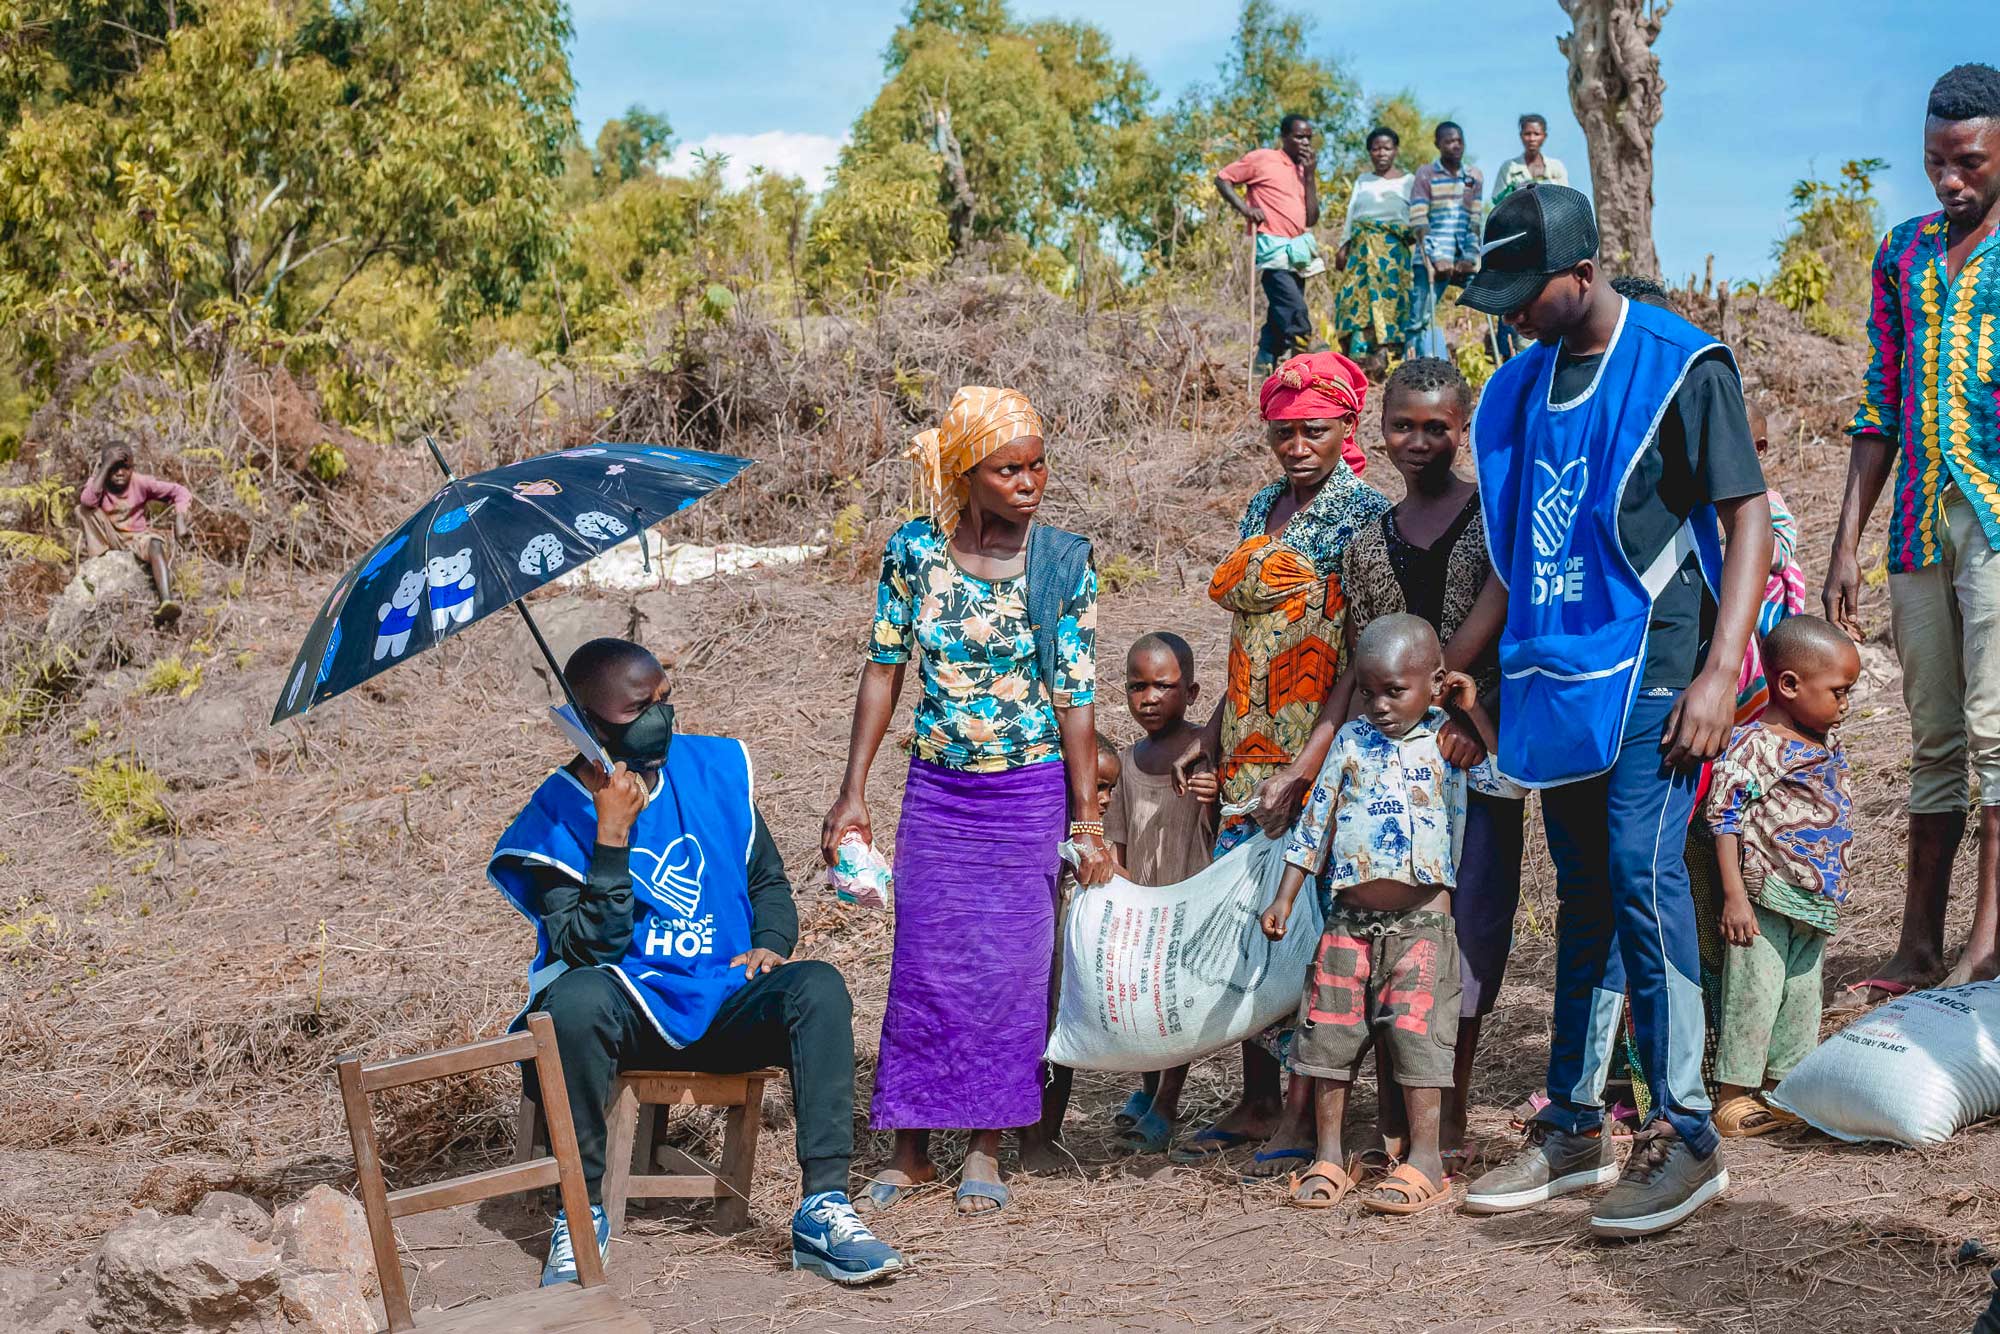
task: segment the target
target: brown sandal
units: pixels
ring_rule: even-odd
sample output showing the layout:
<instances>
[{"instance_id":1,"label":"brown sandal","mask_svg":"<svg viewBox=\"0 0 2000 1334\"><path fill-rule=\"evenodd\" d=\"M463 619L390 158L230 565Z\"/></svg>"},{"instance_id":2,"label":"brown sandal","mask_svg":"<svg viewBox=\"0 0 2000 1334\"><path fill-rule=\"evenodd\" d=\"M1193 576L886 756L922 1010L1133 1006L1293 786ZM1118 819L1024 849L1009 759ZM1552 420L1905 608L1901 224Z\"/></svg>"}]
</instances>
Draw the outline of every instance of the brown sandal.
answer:
<instances>
[{"instance_id":1,"label":"brown sandal","mask_svg":"<svg viewBox=\"0 0 2000 1334\"><path fill-rule=\"evenodd\" d=\"M1449 1184L1434 1183L1420 1170L1406 1162L1400 1164L1361 1201L1363 1209L1374 1213L1399 1216L1414 1215L1449 1202L1453 1196Z\"/></svg>"},{"instance_id":2,"label":"brown sandal","mask_svg":"<svg viewBox=\"0 0 2000 1334\"><path fill-rule=\"evenodd\" d=\"M1743 1094L1730 1098L1714 1111L1713 1119L1719 1133L1725 1137L1756 1137L1802 1124L1801 1119L1792 1114L1771 1106L1753 1095Z\"/></svg>"},{"instance_id":3,"label":"brown sandal","mask_svg":"<svg viewBox=\"0 0 2000 1334\"><path fill-rule=\"evenodd\" d=\"M1290 1173L1288 1187L1291 1205L1307 1209L1327 1209L1335 1207L1355 1189L1356 1182L1341 1166L1327 1161L1316 1161L1305 1174ZM1333 1190L1330 1195L1319 1195L1320 1188L1308 1188L1307 1183L1316 1179L1324 1181ZM1309 1189L1313 1191L1310 1195L1300 1193Z\"/></svg>"}]
</instances>

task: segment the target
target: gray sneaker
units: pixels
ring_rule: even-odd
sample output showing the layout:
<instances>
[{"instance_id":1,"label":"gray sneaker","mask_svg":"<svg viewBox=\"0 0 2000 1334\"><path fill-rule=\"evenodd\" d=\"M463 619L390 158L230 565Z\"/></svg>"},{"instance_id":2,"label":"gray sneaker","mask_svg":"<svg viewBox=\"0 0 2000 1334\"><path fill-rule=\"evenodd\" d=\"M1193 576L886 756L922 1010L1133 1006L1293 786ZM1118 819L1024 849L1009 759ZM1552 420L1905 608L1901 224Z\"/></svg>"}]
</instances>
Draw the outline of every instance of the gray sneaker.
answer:
<instances>
[{"instance_id":1,"label":"gray sneaker","mask_svg":"<svg viewBox=\"0 0 2000 1334\"><path fill-rule=\"evenodd\" d=\"M1610 1136L1604 1133L1572 1134L1540 1121L1529 1121L1522 1150L1512 1160L1483 1174L1469 1189L1461 1207L1470 1214L1496 1214L1527 1208L1565 1194L1609 1184L1618 1178L1618 1164Z\"/></svg>"},{"instance_id":2,"label":"gray sneaker","mask_svg":"<svg viewBox=\"0 0 2000 1334\"><path fill-rule=\"evenodd\" d=\"M1718 1151L1705 1159L1697 1157L1663 1119L1636 1135L1621 1178L1593 1212L1589 1230L1600 1239L1619 1239L1649 1236L1674 1227L1727 1188L1728 1176Z\"/></svg>"}]
</instances>

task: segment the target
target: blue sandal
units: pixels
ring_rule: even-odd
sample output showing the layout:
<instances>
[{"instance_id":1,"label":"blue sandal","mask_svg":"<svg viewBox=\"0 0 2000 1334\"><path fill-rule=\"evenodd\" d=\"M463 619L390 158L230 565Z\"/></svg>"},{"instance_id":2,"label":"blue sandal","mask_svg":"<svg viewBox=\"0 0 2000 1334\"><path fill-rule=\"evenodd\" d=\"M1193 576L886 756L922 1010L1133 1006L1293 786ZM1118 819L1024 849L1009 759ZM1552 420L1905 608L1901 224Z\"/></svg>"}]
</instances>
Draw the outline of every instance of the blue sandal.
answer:
<instances>
[{"instance_id":1,"label":"blue sandal","mask_svg":"<svg viewBox=\"0 0 2000 1334\"><path fill-rule=\"evenodd\" d=\"M961 1216L974 1217L997 1212L1008 1204L1010 1197L1008 1189L1002 1183L967 1180L961 1182L955 1193L957 1211ZM969 1199L981 1199L991 1201L995 1208L989 1209L968 1210L964 1206Z\"/></svg>"},{"instance_id":2,"label":"blue sandal","mask_svg":"<svg viewBox=\"0 0 2000 1334\"><path fill-rule=\"evenodd\" d=\"M1121 1130L1129 1130L1150 1112L1153 1098L1141 1088L1131 1093L1122 1106L1112 1117L1114 1127Z\"/></svg>"},{"instance_id":3,"label":"blue sandal","mask_svg":"<svg viewBox=\"0 0 2000 1334\"><path fill-rule=\"evenodd\" d=\"M882 1181L873 1181L863 1193L863 1199L869 1204L871 1212L885 1211L934 1183L911 1183L899 1184Z\"/></svg>"},{"instance_id":4,"label":"blue sandal","mask_svg":"<svg viewBox=\"0 0 2000 1334\"><path fill-rule=\"evenodd\" d=\"M1263 1150L1254 1154L1252 1162L1256 1165L1289 1161L1313 1162L1317 1156L1313 1150L1301 1148L1284 1148L1272 1150ZM1267 1174L1244 1173L1240 1179L1243 1184L1254 1185L1280 1180L1284 1174L1275 1170Z\"/></svg>"},{"instance_id":5,"label":"blue sandal","mask_svg":"<svg viewBox=\"0 0 2000 1334\"><path fill-rule=\"evenodd\" d=\"M1156 1154L1165 1152L1172 1143L1174 1124L1162 1114L1150 1110L1119 1135L1119 1145L1122 1150L1133 1153Z\"/></svg>"}]
</instances>

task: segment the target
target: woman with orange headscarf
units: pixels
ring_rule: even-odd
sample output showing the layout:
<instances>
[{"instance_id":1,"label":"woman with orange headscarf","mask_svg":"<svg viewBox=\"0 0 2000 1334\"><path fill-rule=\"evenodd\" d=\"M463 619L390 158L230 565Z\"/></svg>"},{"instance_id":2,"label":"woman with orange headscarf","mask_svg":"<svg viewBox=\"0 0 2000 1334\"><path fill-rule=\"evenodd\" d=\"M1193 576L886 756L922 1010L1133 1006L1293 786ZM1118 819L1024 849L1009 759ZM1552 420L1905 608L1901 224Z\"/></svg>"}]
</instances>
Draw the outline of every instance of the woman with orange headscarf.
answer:
<instances>
[{"instance_id":1,"label":"woman with orange headscarf","mask_svg":"<svg viewBox=\"0 0 2000 1334\"><path fill-rule=\"evenodd\" d=\"M1389 509L1389 500L1358 477L1366 460L1355 438L1368 384L1359 366L1337 352L1325 351L1292 358L1264 382L1259 398L1267 441L1283 476L1253 495L1239 525L1239 544L1214 572L1209 596L1232 614L1226 690L1205 731L1200 755L1219 769L1223 810L1255 804L1254 814L1226 815L1214 851L1218 858L1253 835L1260 824L1281 833L1297 816L1305 786L1287 780L1344 668L1342 561L1349 539ZM1275 1039L1244 1044L1245 1091L1238 1104L1176 1153L1184 1161L1266 1136L1249 1172L1257 1177L1281 1174L1293 1161L1308 1162L1315 1156L1309 1080L1299 1079L1280 1107L1280 1043Z\"/></svg>"},{"instance_id":2,"label":"woman with orange headscarf","mask_svg":"<svg viewBox=\"0 0 2000 1334\"><path fill-rule=\"evenodd\" d=\"M928 513L897 530L885 550L871 645L856 706L845 779L823 826L823 850L831 864L843 835L873 836L864 787L913 657L921 669L912 751L895 851L895 939L871 1113L873 1128L896 1132L893 1160L858 1204L884 1209L938 1176L928 1150L933 1129L971 1131L957 1197L960 1213L981 1213L1006 1205L997 1162L1002 1130L1039 1122L1061 843L1066 835L1080 850L1079 882L1099 884L1111 875L1111 855L1097 811L1094 707L1096 580L1087 539L1034 521L1048 479L1043 423L1026 397L1013 390L969 386L958 391L939 428L917 435L910 447L917 497Z\"/></svg>"}]
</instances>

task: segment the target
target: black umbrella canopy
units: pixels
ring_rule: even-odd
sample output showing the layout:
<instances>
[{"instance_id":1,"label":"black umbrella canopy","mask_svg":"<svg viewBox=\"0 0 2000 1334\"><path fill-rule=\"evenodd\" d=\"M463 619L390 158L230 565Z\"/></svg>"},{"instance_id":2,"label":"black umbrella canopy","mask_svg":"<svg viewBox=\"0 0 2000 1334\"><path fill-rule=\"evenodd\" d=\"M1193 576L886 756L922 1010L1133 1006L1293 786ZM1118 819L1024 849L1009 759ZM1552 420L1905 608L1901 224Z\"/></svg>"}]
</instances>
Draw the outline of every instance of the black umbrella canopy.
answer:
<instances>
[{"instance_id":1,"label":"black umbrella canopy","mask_svg":"<svg viewBox=\"0 0 2000 1334\"><path fill-rule=\"evenodd\" d=\"M385 671L626 540L644 540L644 530L733 480L752 460L725 455L636 444L597 444L542 455L462 478L452 478L336 582L304 639L271 721L292 717Z\"/></svg>"}]
</instances>

